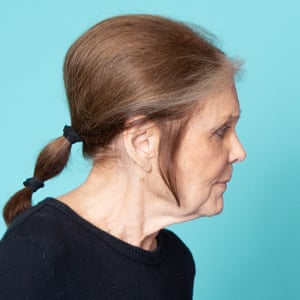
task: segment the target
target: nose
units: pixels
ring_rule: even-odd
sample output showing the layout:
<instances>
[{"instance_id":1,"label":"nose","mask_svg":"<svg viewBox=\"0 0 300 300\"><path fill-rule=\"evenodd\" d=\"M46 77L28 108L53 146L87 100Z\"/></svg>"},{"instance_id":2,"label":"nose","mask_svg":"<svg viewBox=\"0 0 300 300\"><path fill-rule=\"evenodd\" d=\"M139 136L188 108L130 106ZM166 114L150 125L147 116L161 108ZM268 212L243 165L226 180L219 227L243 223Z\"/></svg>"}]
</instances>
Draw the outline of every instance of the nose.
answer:
<instances>
[{"instance_id":1,"label":"nose","mask_svg":"<svg viewBox=\"0 0 300 300\"><path fill-rule=\"evenodd\" d=\"M237 135L235 134L232 140L229 157L230 163L241 162L246 159L246 152Z\"/></svg>"}]
</instances>

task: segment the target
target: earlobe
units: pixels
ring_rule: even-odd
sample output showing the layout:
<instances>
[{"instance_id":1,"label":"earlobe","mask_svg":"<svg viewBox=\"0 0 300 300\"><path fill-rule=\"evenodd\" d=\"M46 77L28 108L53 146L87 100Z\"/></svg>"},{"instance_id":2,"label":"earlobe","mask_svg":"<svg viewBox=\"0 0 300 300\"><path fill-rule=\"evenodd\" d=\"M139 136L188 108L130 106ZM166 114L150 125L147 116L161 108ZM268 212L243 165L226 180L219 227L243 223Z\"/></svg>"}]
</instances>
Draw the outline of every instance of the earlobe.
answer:
<instances>
[{"instance_id":1,"label":"earlobe","mask_svg":"<svg viewBox=\"0 0 300 300\"><path fill-rule=\"evenodd\" d=\"M123 131L124 144L128 155L134 163L141 167L145 172L151 172L152 168L153 159L157 153L158 141L158 129L153 122L147 122L135 125Z\"/></svg>"}]
</instances>

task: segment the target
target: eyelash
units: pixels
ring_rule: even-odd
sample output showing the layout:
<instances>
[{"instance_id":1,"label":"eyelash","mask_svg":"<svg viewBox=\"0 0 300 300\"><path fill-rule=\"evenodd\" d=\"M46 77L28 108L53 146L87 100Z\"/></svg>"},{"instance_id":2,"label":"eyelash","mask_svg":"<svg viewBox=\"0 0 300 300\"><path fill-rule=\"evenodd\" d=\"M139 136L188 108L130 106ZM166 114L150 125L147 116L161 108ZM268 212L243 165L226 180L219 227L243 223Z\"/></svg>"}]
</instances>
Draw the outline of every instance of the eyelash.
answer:
<instances>
[{"instance_id":1,"label":"eyelash","mask_svg":"<svg viewBox=\"0 0 300 300\"><path fill-rule=\"evenodd\" d=\"M223 138L225 135L227 131L231 126L230 125L226 125L222 127L215 131L215 135L218 137Z\"/></svg>"}]
</instances>

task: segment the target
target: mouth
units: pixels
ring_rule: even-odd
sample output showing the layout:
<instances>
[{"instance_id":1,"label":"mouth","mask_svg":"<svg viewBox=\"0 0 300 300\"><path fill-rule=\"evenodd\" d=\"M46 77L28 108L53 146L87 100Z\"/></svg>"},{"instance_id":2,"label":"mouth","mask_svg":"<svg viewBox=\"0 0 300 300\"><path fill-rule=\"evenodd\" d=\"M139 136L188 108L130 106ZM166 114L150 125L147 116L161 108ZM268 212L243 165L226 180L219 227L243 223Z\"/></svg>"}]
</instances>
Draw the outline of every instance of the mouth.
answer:
<instances>
[{"instance_id":1,"label":"mouth","mask_svg":"<svg viewBox=\"0 0 300 300\"><path fill-rule=\"evenodd\" d=\"M218 186L220 187L225 191L227 187L227 182L218 182L216 183L217 185Z\"/></svg>"},{"instance_id":2,"label":"mouth","mask_svg":"<svg viewBox=\"0 0 300 300\"><path fill-rule=\"evenodd\" d=\"M228 179L224 180L216 182L216 185L220 187L225 191L227 189L227 185L230 180L231 179Z\"/></svg>"}]
</instances>

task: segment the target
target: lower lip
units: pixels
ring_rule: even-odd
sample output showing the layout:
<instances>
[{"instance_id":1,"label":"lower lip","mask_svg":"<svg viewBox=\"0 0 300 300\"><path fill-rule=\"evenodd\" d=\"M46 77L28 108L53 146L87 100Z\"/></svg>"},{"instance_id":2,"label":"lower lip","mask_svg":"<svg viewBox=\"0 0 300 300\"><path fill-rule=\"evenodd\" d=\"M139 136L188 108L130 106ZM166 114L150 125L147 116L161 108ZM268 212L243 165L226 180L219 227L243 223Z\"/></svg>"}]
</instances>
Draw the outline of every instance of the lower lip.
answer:
<instances>
[{"instance_id":1,"label":"lower lip","mask_svg":"<svg viewBox=\"0 0 300 300\"><path fill-rule=\"evenodd\" d=\"M220 182L216 184L223 189L225 191L227 187L227 184L225 183Z\"/></svg>"}]
</instances>

